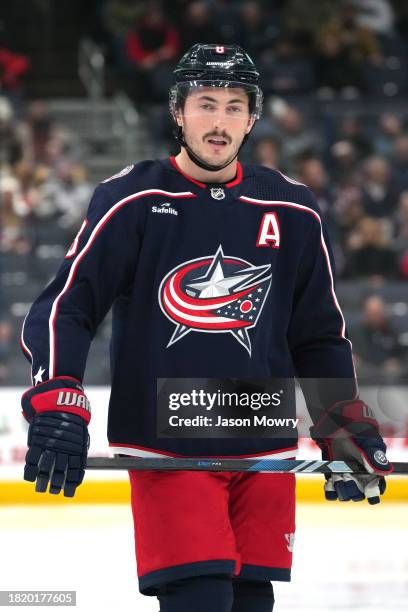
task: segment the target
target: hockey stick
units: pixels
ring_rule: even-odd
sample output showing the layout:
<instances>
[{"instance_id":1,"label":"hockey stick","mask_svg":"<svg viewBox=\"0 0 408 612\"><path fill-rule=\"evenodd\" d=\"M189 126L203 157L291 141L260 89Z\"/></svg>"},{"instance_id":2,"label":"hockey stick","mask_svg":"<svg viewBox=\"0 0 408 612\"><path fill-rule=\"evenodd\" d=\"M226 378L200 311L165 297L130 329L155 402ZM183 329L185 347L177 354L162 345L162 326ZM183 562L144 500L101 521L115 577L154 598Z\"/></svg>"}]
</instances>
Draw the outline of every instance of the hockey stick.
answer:
<instances>
[{"instance_id":1,"label":"hockey stick","mask_svg":"<svg viewBox=\"0 0 408 612\"><path fill-rule=\"evenodd\" d=\"M295 460L273 459L239 459L217 458L152 458L118 457L111 458L101 457L88 458L87 469L140 470L168 470L213 471L231 471L242 472L246 471L280 473L317 473L321 474L344 473L368 473L363 470L356 471L350 465L343 461ZM408 474L408 463L395 462L393 474Z\"/></svg>"}]
</instances>

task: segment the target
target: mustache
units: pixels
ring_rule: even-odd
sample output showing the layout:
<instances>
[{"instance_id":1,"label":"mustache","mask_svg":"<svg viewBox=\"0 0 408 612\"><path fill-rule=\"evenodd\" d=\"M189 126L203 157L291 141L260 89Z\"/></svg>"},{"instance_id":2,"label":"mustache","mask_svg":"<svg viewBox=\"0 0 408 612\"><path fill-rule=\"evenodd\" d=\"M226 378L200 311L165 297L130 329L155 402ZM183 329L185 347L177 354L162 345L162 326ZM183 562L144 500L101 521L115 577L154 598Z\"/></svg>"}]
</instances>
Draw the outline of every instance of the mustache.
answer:
<instances>
[{"instance_id":1,"label":"mustache","mask_svg":"<svg viewBox=\"0 0 408 612\"><path fill-rule=\"evenodd\" d=\"M203 136L203 141L204 141L208 138L222 138L226 140L228 144L231 144L232 140L232 138L225 132L220 133L216 132L217 133L211 132L213 133L208 133Z\"/></svg>"}]
</instances>

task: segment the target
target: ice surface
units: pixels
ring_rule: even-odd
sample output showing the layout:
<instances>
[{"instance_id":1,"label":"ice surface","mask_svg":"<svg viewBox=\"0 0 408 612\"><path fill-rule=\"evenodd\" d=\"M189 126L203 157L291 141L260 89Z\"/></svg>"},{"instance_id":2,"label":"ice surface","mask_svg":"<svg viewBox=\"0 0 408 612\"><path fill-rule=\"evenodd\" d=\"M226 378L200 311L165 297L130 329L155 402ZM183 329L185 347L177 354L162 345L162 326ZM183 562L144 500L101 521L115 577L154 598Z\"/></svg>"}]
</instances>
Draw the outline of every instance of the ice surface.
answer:
<instances>
[{"instance_id":1,"label":"ice surface","mask_svg":"<svg viewBox=\"0 0 408 612\"><path fill-rule=\"evenodd\" d=\"M141 596L138 591L134 553L133 526L130 507L123 505L76 505L74 500L67 506L0 506L1 590L77 590L77 611L158 612L159 606L156 598ZM365 503L349 503L298 504L297 529L292 584L275 583L276 611L325 611L393 612L408 610L408 505L384 503L372 508Z\"/></svg>"}]
</instances>

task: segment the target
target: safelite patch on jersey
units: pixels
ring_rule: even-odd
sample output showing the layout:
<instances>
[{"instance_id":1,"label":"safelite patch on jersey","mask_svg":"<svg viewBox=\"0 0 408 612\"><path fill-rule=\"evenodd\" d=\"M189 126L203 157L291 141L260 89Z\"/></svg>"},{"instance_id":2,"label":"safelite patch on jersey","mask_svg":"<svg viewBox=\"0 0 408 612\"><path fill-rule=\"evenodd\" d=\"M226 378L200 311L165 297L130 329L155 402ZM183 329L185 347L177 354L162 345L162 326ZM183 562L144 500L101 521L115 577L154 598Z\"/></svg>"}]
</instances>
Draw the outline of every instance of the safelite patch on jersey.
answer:
<instances>
[{"instance_id":1,"label":"safelite patch on jersey","mask_svg":"<svg viewBox=\"0 0 408 612\"><path fill-rule=\"evenodd\" d=\"M251 342L248 331L256 326L271 285L272 275L270 271L271 265L255 266L249 262L237 257L224 255L221 244L215 254L185 262L170 271L163 279L160 285L158 297L160 306L166 317L174 323L176 327L167 347L177 342L191 331L206 333L229 333L251 354Z\"/></svg>"}]
</instances>

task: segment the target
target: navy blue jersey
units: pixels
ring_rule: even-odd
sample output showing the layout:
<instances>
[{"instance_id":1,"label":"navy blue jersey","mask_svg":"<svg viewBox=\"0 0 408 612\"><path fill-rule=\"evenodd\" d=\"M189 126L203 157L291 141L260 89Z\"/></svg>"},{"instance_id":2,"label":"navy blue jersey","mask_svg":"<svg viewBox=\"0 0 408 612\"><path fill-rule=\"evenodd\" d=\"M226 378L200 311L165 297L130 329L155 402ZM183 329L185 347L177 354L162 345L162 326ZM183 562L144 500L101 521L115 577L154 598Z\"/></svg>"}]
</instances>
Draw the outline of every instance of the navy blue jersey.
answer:
<instances>
[{"instance_id":1,"label":"navy blue jersey","mask_svg":"<svg viewBox=\"0 0 408 612\"><path fill-rule=\"evenodd\" d=\"M279 457L292 456L297 438L281 441L263 438L239 439L169 439L156 436L156 379L169 377L216 378L325 377L354 378L351 345L346 333L345 322L335 294L332 252L315 198L307 187L265 167L239 164L236 179L224 185L200 183L181 172L173 158L141 162L102 182L95 190L84 221L57 274L32 305L22 328L22 347L32 366L33 384L61 375L83 379L89 347L99 325L112 306L113 318L111 346L111 389L108 423L108 439L113 451L139 455L242 456L266 455L280 450Z\"/></svg>"}]
</instances>

